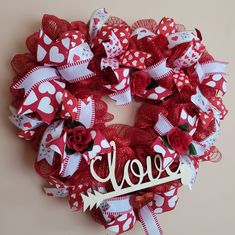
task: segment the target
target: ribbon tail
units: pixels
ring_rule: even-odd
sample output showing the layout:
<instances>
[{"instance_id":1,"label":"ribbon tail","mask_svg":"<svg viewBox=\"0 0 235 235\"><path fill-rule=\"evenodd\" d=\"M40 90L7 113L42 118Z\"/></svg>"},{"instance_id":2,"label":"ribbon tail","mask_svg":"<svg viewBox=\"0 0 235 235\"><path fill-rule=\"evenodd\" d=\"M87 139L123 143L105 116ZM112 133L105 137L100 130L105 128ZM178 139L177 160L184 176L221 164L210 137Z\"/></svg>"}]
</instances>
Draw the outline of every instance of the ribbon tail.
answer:
<instances>
[{"instance_id":1,"label":"ribbon tail","mask_svg":"<svg viewBox=\"0 0 235 235\"><path fill-rule=\"evenodd\" d=\"M161 227L159 223L156 215L152 209L147 205L145 206L139 210L139 218L146 235L163 235L163 233Z\"/></svg>"}]
</instances>

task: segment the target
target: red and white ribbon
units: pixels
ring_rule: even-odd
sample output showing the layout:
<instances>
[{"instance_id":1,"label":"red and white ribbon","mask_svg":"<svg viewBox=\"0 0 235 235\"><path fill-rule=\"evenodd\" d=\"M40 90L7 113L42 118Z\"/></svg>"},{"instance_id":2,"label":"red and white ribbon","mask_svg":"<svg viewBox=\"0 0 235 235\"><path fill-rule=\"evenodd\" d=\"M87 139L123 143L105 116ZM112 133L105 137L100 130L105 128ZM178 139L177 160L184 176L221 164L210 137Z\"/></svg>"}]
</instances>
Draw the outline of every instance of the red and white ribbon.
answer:
<instances>
[{"instance_id":1,"label":"red and white ribbon","mask_svg":"<svg viewBox=\"0 0 235 235\"><path fill-rule=\"evenodd\" d=\"M151 66L144 70L144 72L147 72L151 78L156 79L154 80L158 80L168 76L172 73L172 69L168 67L167 67L166 63L166 59L164 59L162 60L156 64Z\"/></svg>"},{"instance_id":2,"label":"red and white ribbon","mask_svg":"<svg viewBox=\"0 0 235 235\"><path fill-rule=\"evenodd\" d=\"M172 34L168 35L167 37L169 44L168 43L168 48L171 49L183 43L191 42L194 39L198 39L193 32L194 31L182 31L184 32L179 32Z\"/></svg>"},{"instance_id":3,"label":"red and white ribbon","mask_svg":"<svg viewBox=\"0 0 235 235\"><path fill-rule=\"evenodd\" d=\"M110 15L109 14L105 8L100 8L102 9L97 9L92 15L90 19L89 28L89 34L92 40L96 37L97 33L108 19Z\"/></svg>"},{"instance_id":4,"label":"red and white ribbon","mask_svg":"<svg viewBox=\"0 0 235 235\"><path fill-rule=\"evenodd\" d=\"M9 118L14 125L20 129L24 131L29 131L34 129L44 124L44 122L35 118L28 117L27 115L19 115L17 114L17 110L12 106L10 106L10 110L12 114Z\"/></svg>"},{"instance_id":5,"label":"red and white ribbon","mask_svg":"<svg viewBox=\"0 0 235 235\"><path fill-rule=\"evenodd\" d=\"M49 67L45 67L39 66L40 67L36 67L29 72L12 87L15 89L24 89L25 91L25 96L29 94L30 91L34 89L38 85L47 81L53 80L60 79L56 69L54 68Z\"/></svg>"},{"instance_id":6,"label":"red and white ribbon","mask_svg":"<svg viewBox=\"0 0 235 235\"><path fill-rule=\"evenodd\" d=\"M55 121L50 125L48 126L44 133L39 147L39 151L37 159L37 161L40 161L44 159L49 163L47 164L53 165L53 162L55 153L52 149L48 147L48 145L51 141L56 139L60 137L62 133L64 125L64 121L60 120L56 121Z\"/></svg>"},{"instance_id":7,"label":"red and white ribbon","mask_svg":"<svg viewBox=\"0 0 235 235\"><path fill-rule=\"evenodd\" d=\"M75 83L79 81L93 77L95 74L95 73L88 69L88 65L91 59L88 59L84 60L76 62L59 67L58 66L58 70L62 77L64 79L68 82L71 83Z\"/></svg>"},{"instance_id":8,"label":"red and white ribbon","mask_svg":"<svg viewBox=\"0 0 235 235\"><path fill-rule=\"evenodd\" d=\"M67 119L70 117L75 121L81 122L87 129L92 128L94 124L95 116L95 101L90 97L88 97L84 99L77 99L72 95L68 92L66 91L63 96L62 101L62 105L60 115L62 118Z\"/></svg>"},{"instance_id":9,"label":"red and white ribbon","mask_svg":"<svg viewBox=\"0 0 235 235\"><path fill-rule=\"evenodd\" d=\"M163 233L159 223L157 219L157 217L153 210L147 205L145 206L139 210L139 213L138 213L140 221L142 225L146 235L163 235Z\"/></svg>"},{"instance_id":10,"label":"red and white ribbon","mask_svg":"<svg viewBox=\"0 0 235 235\"><path fill-rule=\"evenodd\" d=\"M108 85L104 86L114 92L109 97L116 101L116 105L125 105L130 103L131 101L130 79L129 71L131 70L127 68L118 68L120 69L115 69L114 72L118 80L118 84Z\"/></svg>"}]
</instances>

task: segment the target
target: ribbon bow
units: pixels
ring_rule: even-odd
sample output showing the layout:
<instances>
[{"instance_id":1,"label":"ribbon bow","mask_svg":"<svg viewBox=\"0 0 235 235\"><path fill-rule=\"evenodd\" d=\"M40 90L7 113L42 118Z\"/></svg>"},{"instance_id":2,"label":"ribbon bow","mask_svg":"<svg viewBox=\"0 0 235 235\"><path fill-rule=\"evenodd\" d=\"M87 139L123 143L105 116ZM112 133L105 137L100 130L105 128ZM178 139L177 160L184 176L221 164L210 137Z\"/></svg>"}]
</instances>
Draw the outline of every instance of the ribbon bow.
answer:
<instances>
[{"instance_id":1,"label":"ribbon bow","mask_svg":"<svg viewBox=\"0 0 235 235\"><path fill-rule=\"evenodd\" d=\"M19 115L24 115L32 113L37 113L41 118L41 120L49 124L54 118L60 106L63 92L66 84L60 81L60 77L57 72L56 69L44 66L38 66L32 70L28 73L21 79L15 84L13 86L14 89L24 89L25 93L25 98L17 113Z\"/></svg>"},{"instance_id":2,"label":"ribbon bow","mask_svg":"<svg viewBox=\"0 0 235 235\"><path fill-rule=\"evenodd\" d=\"M73 121L67 128L64 121L60 120L54 122L45 130L40 146L39 153L37 161L44 159L51 165L53 164L53 160L56 154L59 154L61 157L61 164L60 175L63 177L71 176L79 169L80 164L83 157L89 165L90 160L99 154L105 154L111 152L111 147L101 132L94 128L95 107L94 102L91 97L83 100L80 99L78 100L66 91L62 99L62 109L60 115L63 119L68 120L69 118ZM71 149L68 148L68 134L69 130L81 125L86 133L91 136L92 140L90 145L84 150L82 152Z\"/></svg>"},{"instance_id":3,"label":"ribbon bow","mask_svg":"<svg viewBox=\"0 0 235 235\"><path fill-rule=\"evenodd\" d=\"M170 121L161 113L160 113L158 117L158 121L156 123L154 127L155 130L159 135L152 145L154 151L161 154L163 158L163 169L164 169L173 162L176 158L180 156L180 154L167 143L166 135L167 137L167 135L174 127ZM197 126L198 118L195 116L193 117L188 114L185 109L182 109L180 115L180 119L178 125L181 129L183 131L187 131L191 139L196 130ZM196 141L192 140L190 145L195 151L194 153L190 153L196 155L200 155L204 153L205 149L203 144Z\"/></svg>"}]
</instances>

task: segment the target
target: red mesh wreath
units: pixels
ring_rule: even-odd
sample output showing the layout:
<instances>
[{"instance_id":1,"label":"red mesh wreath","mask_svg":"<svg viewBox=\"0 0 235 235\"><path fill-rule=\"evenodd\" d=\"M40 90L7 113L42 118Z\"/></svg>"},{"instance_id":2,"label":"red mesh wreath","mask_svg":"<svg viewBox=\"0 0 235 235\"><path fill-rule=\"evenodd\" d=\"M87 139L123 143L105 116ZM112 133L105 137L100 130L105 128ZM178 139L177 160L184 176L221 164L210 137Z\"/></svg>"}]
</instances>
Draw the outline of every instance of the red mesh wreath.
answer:
<instances>
[{"instance_id":1,"label":"red mesh wreath","mask_svg":"<svg viewBox=\"0 0 235 235\"><path fill-rule=\"evenodd\" d=\"M35 165L36 170L52 187L44 189L51 196L68 197L71 208L78 210L84 206L82 196L97 191L101 193L112 192L113 188L112 182L101 183L93 178L90 169L91 160L101 155L101 161L93 167L101 178L109 176L108 157L113 150L110 142L115 141L117 150L115 176L118 184L122 184L126 163L130 161L138 161L142 164L144 173L148 167L146 160L149 155L152 166L156 163L153 156L157 155L162 163L162 170L156 168L151 171L154 178L161 174L161 178L168 177L168 168L174 173L182 163L190 168L192 175L189 187L194 183L200 162L207 161L216 162L221 159L221 154L214 145L220 128L220 121L228 114L220 96L226 93L225 63L216 61L206 50L199 30L187 31L183 25L177 24L172 18L164 18L158 23L152 19L138 20L131 26L118 17L110 16L105 9L99 9L93 13L88 23L80 21L69 22L52 15L43 15L41 29L28 37L26 41L28 52L15 55L10 64L16 74L10 89L13 99L10 109L12 113L11 120L20 130L18 136L31 142L38 155ZM141 222L147 234L163 234L155 215L174 209L178 199L177 193L182 184L180 179L134 192L119 198L103 201L99 207L91 211L91 215L108 229L118 234L122 233L132 228L137 220ZM107 125L113 119L113 115L108 112L108 106L103 99L106 95L115 101L117 105L127 105L133 101L143 103L136 114L134 127L121 124ZM138 184L138 176L129 171L129 178L133 184ZM122 188L128 187L128 183L124 182ZM146 174L143 181L149 181Z\"/></svg>"}]
</instances>

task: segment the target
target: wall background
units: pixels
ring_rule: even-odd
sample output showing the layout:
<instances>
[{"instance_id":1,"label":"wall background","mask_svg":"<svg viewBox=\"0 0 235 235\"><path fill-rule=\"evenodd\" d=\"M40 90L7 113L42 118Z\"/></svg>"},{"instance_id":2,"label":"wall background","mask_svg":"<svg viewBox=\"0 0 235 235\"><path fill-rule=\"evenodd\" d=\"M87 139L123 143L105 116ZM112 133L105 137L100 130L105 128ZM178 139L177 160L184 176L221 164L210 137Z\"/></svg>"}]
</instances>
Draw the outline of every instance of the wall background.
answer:
<instances>
[{"instance_id":1,"label":"wall background","mask_svg":"<svg viewBox=\"0 0 235 235\"><path fill-rule=\"evenodd\" d=\"M197 181L192 192L185 188L181 190L180 201L175 211L158 216L165 235L198 235L219 235L223 233L234 234L233 220L235 207L234 202L235 187L233 170L235 165L234 146L235 114L234 110L235 102L234 62L235 22L234 10L235 4L233 0L214 1L210 0L185 0L171 1L167 0L123 1L100 1L96 0L92 1L85 0L49 1L43 0L37 1L23 0L19 1L7 0L9 1L0 0L1 5L0 12L0 46L1 50L0 65L1 70L0 87L0 176L0 235L27 235L31 234L68 235L82 234L87 235L101 235L106 234L103 228L95 223L85 214L71 212L65 200L51 198L46 196L41 189L43 183L33 170L33 163L36 155L27 143L15 137L15 129L8 120L8 105L11 98L8 91L11 80L13 74L9 65L10 58L16 53L22 53L26 50L24 42L27 36L38 29L43 12L53 14L71 21L77 19L87 20L95 8L106 7L114 15L122 18L131 23L140 18L154 18L158 21L164 16L174 17L177 23L182 23L189 27L196 27L200 29L204 38L204 43L212 54L220 60L230 62L227 79L229 84L229 91L225 98L225 102L230 112L222 126L222 131L217 145L223 153L223 160L218 164L205 164L201 167ZM122 110L124 114L116 119L123 123L134 114L126 113ZM139 223L129 234L144 234ZM112 113L116 111L111 108Z\"/></svg>"}]
</instances>

